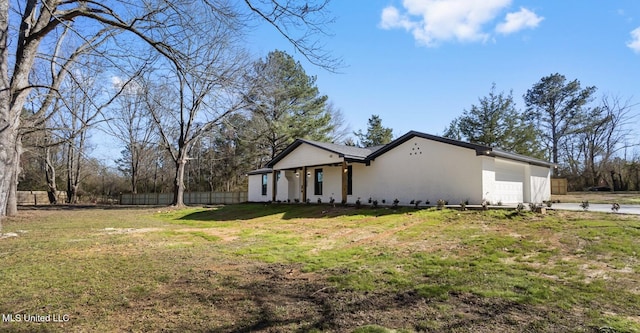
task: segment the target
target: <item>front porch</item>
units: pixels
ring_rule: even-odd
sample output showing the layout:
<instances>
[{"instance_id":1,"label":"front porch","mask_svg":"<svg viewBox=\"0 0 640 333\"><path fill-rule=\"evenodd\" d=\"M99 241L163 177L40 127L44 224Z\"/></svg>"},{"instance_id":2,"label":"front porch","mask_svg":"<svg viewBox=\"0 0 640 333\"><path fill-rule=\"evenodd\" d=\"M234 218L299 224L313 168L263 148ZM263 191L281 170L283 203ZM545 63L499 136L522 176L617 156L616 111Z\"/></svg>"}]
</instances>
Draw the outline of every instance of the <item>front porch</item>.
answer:
<instances>
[{"instance_id":1,"label":"front porch","mask_svg":"<svg viewBox=\"0 0 640 333\"><path fill-rule=\"evenodd\" d=\"M268 178L271 180L270 200L274 202L311 202L315 203L320 202L327 203L333 200L336 202L349 202L348 197L352 188L352 168L347 162L343 161L342 163L335 163L310 166L304 166L279 170L274 168Z\"/></svg>"}]
</instances>

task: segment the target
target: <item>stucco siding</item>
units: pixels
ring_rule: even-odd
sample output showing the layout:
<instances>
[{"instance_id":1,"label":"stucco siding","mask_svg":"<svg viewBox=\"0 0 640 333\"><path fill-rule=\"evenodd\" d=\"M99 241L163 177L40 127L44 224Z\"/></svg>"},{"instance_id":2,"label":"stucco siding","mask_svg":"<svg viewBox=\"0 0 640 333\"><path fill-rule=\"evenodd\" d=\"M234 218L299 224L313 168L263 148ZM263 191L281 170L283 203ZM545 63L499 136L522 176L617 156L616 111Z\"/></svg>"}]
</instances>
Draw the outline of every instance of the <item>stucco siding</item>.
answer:
<instances>
[{"instance_id":1,"label":"stucco siding","mask_svg":"<svg viewBox=\"0 0 640 333\"><path fill-rule=\"evenodd\" d=\"M335 163L340 163L342 159L338 154L303 143L284 158L273 166L273 169L287 169L296 168L304 166L312 166Z\"/></svg>"},{"instance_id":2,"label":"stucco siding","mask_svg":"<svg viewBox=\"0 0 640 333\"><path fill-rule=\"evenodd\" d=\"M477 157L474 150L454 146L417 137L415 137L375 159L363 174L365 181L369 183L361 188L370 192L361 194L363 199L370 197L380 200L384 199L390 204L396 197L403 204L408 204L412 200L429 201L434 204L439 199L447 200L453 205L467 200L471 203L480 203L482 199L482 159Z\"/></svg>"},{"instance_id":3,"label":"stucco siding","mask_svg":"<svg viewBox=\"0 0 640 333\"><path fill-rule=\"evenodd\" d=\"M317 203L319 198L324 203L328 203L332 197L338 204L341 200L342 190L342 170L341 166L320 166L307 169L310 174L307 178L307 198L313 203ZM315 170L321 169L323 174L322 191L322 195L315 195Z\"/></svg>"},{"instance_id":4,"label":"stucco siding","mask_svg":"<svg viewBox=\"0 0 640 333\"><path fill-rule=\"evenodd\" d=\"M272 175L267 173L267 194L262 196L262 174L248 175L248 202L266 202L272 200Z\"/></svg>"},{"instance_id":5,"label":"stucco siding","mask_svg":"<svg viewBox=\"0 0 640 333\"><path fill-rule=\"evenodd\" d=\"M494 202L498 200L495 197L495 158L486 156L481 156L483 157L479 157L482 161L482 201L486 200L489 202Z\"/></svg>"}]
</instances>

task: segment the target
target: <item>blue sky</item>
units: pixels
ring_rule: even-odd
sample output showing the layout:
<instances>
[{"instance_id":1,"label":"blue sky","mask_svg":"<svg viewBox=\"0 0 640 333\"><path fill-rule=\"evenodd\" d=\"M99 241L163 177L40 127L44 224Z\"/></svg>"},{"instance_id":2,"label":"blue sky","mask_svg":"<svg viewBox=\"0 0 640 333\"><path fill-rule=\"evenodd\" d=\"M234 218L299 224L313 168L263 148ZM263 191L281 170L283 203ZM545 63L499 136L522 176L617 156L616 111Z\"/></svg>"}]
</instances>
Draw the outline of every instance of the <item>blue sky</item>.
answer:
<instances>
[{"instance_id":1,"label":"blue sky","mask_svg":"<svg viewBox=\"0 0 640 333\"><path fill-rule=\"evenodd\" d=\"M337 75L310 64L268 26L260 27L248 38L254 55L263 57L271 50L278 49L286 51L302 62L308 74L316 75L318 88L344 113L352 131L366 130L367 120L372 114L380 115L385 126L393 128L395 137L414 130L441 135L450 121L478 102L478 98L487 95L494 81L498 91L512 91L518 108L524 109L523 94L543 77L555 73L564 74L569 80L578 79L583 86L596 86L598 99L605 93L640 102L640 1L634 0L546 0L542 1L514 0L333 0L329 7L337 21L328 27L332 35L322 40L333 55L342 59L346 66Z\"/></svg>"}]
</instances>

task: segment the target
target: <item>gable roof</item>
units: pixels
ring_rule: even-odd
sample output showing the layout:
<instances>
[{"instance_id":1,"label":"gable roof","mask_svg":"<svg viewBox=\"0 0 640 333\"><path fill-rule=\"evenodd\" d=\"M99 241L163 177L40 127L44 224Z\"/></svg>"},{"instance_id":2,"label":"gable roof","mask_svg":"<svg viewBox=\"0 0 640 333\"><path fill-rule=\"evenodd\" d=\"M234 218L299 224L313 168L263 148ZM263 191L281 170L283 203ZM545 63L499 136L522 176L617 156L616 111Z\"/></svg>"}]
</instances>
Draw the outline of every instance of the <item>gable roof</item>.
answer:
<instances>
[{"instance_id":1,"label":"gable roof","mask_svg":"<svg viewBox=\"0 0 640 333\"><path fill-rule=\"evenodd\" d=\"M478 155L482 154L486 151L491 149L490 147L471 143L465 142L443 137L437 136L415 131L411 131L394 140L376 151L369 156L368 155L368 160L375 160L375 158L391 150L409 140L414 137L418 137L430 140L453 145L465 148L474 149Z\"/></svg>"},{"instance_id":2,"label":"gable roof","mask_svg":"<svg viewBox=\"0 0 640 333\"><path fill-rule=\"evenodd\" d=\"M362 148L353 146L340 145L331 143L315 141L303 139L297 139L283 151L265 165L268 168L272 167L277 163L302 144L305 143L312 146L328 151L346 159L346 160L359 161L365 161L367 157L372 154L375 150L381 148L379 147Z\"/></svg>"},{"instance_id":3,"label":"gable roof","mask_svg":"<svg viewBox=\"0 0 640 333\"><path fill-rule=\"evenodd\" d=\"M385 145L365 148L301 139L296 140L267 164L264 168L271 168L277 163L302 144L306 144L334 153L348 161L356 161L368 163L371 161L411 139L417 137L464 148L475 150L477 156L486 156L503 158L549 168L554 167L555 164L539 159L519 154L509 152L499 149L483 145L471 143L414 131L411 131Z\"/></svg>"}]
</instances>

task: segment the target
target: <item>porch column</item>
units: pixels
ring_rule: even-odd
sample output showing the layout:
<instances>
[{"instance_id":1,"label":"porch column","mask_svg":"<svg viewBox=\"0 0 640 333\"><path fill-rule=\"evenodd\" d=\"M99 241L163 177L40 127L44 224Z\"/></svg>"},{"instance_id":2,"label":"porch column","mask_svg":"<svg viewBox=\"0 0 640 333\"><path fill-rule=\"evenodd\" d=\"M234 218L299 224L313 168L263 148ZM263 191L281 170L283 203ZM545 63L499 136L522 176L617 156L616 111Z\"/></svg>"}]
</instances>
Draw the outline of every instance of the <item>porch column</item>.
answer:
<instances>
[{"instance_id":1,"label":"porch column","mask_svg":"<svg viewBox=\"0 0 640 333\"><path fill-rule=\"evenodd\" d=\"M277 172L279 171L273 170L272 171L272 200L270 201L274 202L276 201L277 189Z\"/></svg>"},{"instance_id":2,"label":"porch column","mask_svg":"<svg viewBox=\"0 0 640 333\"><path fill-rule=\"evenodd\" d=\"M348 190L348 178L347 180L348 175L347 170L348 170L346 161L342 161L342 168L341 172L342 176L341 179L342 179L341 183L342 187L341 186L342 192L341 197L341 203L345 203L347 202Z\"/></svg>"},{"instance_id":3,"label":"porch column","mask_svg":"<svg viewBox=\"0 0 640 333\"><path fill-rule=\"evenodd\" d=\"M307 199L307 167L303 167L303 171L301 176L302 178L302 184L301 188L302 196L301 194L302 202L305 203L306 203Z\"/></svg>"}]
</instances>

